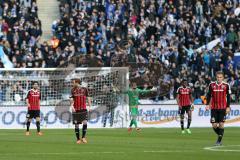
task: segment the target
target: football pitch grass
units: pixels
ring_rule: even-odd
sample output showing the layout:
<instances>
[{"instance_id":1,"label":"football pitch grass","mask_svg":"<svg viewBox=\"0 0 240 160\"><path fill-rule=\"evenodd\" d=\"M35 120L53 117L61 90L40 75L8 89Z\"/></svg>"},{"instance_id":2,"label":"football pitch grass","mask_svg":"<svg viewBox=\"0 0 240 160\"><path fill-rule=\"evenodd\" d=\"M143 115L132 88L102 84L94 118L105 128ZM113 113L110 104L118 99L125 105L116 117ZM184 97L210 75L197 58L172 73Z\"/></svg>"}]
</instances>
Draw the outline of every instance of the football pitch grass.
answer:
<instances>
[{"instance_id":1,"label":"football pitch grass","mask_svg":"<svg viewBox=\"0 0 240 160\"><path fill-rule=\"evenodd\" d=\"M129 160L224 160L228 159L233 160L239 160L240 156L240 128L226 128L223 140L223 146L219 147L213 147L217 137L211 128L193 128L191 136L187 134L183 135L180 133L180 129L175 128L168 129L160 128L162 129L148 128L149 129L144 129L140 132L133 131L131 134L128 134L127 129L89 129L87 134L88 144L76 144L76 142L73 129L54 129L42 130L44 135L40 136L35 135L36 130L31 130L31 136L25 136L25 130L0 130L0 159L3 160L78 160Z\"/></svg>"}]
</instances>

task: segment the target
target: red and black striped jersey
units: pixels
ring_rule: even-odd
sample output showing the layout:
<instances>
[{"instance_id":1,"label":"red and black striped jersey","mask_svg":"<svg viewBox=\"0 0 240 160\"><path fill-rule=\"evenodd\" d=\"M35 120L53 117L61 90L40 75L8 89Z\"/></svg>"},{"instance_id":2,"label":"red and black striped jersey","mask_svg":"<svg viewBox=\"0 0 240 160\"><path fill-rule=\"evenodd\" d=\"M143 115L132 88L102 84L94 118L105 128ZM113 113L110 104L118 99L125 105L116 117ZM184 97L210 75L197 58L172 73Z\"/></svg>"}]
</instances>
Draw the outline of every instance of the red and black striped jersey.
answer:
<instances>
[{"instance_id":1,"label":"red and black striped jersey","mask_svg":"<svg viewBox=\"0 0 240 160\"><path fill-rule=\"evenodd\" d=\"M178 98L178 102L179 106L183 107L184 106L188 106L192 104L191 98L192 94L192 92L191 88L187 87L182 87L182 86L177 89Z\"/></svg>"},{"instance_id":2,"label":"red and black striped jersey","mask_svg":"<svg viewBox=\"0 0 240 160\"><path fill-rule=\"evenodd\" d=\"M71 98L73 98L74 103L73 105L75 110L77 111L81 110L86 109L86 100L88 96L88 92L87 88L81 87L75 87L77 88L73 88L71 92Z\"/></svg>"},{"instance_id":3,"label":"red and black striped jersey","mask_svg":"<svg viewBox=\"0 0 240 160\"><path fill-rule=\"evenodd\" d=\"M230 97L231 91L230 86L226 83L223 82L219 84L217 82L213 82L209 84L208 92L207 97L207 104L211 103L211 109L225 109L230 106Z\"/></svg>"},{"instance_id":4,"label":"red and black striped jersey","mask_svg":"<svg viewBox=\"0 0 240 160\"><path fill-rule=\"evenodd\" d=\"M28 110L40 110L40 106L41 94L39 90L30 89L32 90L28 91L28 93L26 99L28 99L28 101L30 105L30 108L29 106Z\"/></svg>"}]
</instances>

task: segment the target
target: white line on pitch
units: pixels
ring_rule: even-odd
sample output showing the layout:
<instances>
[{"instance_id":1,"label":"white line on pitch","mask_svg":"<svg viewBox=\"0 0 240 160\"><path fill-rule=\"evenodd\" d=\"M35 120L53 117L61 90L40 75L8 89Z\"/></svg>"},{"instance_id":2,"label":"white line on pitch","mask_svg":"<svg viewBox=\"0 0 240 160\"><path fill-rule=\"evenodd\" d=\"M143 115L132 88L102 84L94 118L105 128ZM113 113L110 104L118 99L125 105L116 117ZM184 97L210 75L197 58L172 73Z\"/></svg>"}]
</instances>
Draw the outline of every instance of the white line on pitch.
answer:
<instances>
[{"instance_id":1,"label":"white line on pitch","mask_svg":"<svg viewBox=\"0 0 240 160\"><path fill-rule=\"evenodd\" d=\"M25 154L19 153L0 153L0 155L4 156L13 155L20 155L18 156L24 155L22 156L29 155L71 155L88 154L118 154L133 153L137 152L138 153L142 152L145 153L175 153L190 152L194 152L192 151L188 151L180 150L182 151L176 150L157 150L153 151L149 150L150 151L142 151L136 152L138 151L128 152L116 152L112 151L106 152L65 152L67 153L61 152L52 152L42 153L44 152L40 153L29 153Z\"/></svg>"},{"instance_id":2,"label":"white line on pitch","mask_svg":"<svg viewBox=\"0 0 240 160\"><path fill-rule=\"evenodd\" d=\"M240 147L240 145L229 145L227 146L219 146L205 147L204 150L216 151L217 152L240 152L240 149L236 150L237 149L226 149L224 148L231 147Z\"/></svg>"},{"instance_id":3,"label":"white line on pitch","mask_svg":"<svg viewBox=\"0 0 240 160\"><path fill-rule=\"evenodd\" d=\"M160 150L156 151L142 151L145 153L176 153L189 152L193 152L195 151L185 150Z\"/></svg>"},{"instance_id":4,"label":"white line on pitch","mask_svg":"<svg viewBox=\"0 0 240 160\"><path fill-rule=\"evenodd\" d=\"M26 153L28 154L24 153L26 154L18 153L0 153L0 155L20 155L18 156L25 155L72 155L87 154L121 154L126 152L64 152L66 153L62 152L50 152L44 153L44 152L42 153Z\"/></svg>"}]
</instances>

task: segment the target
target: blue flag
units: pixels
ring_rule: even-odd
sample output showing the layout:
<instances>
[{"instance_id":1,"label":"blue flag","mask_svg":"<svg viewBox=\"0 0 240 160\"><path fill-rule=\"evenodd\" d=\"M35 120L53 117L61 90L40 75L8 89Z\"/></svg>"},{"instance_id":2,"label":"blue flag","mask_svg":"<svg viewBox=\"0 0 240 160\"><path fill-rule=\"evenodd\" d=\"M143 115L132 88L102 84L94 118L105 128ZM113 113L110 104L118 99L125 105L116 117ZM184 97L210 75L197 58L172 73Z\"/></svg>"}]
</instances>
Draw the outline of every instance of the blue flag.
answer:
<instances>
[{"instance_id":1,"label":"blue flag","mask_svg":"<svg viewBox=\"0 0 240 160\"><path fill-rule=\"evenodd\" d=\"M13 63L9 60L8 56L4 53L3 46L0 45L0 58L4 66L4 68L13 68L14 67Z\"/></svg>"}]
</instances>

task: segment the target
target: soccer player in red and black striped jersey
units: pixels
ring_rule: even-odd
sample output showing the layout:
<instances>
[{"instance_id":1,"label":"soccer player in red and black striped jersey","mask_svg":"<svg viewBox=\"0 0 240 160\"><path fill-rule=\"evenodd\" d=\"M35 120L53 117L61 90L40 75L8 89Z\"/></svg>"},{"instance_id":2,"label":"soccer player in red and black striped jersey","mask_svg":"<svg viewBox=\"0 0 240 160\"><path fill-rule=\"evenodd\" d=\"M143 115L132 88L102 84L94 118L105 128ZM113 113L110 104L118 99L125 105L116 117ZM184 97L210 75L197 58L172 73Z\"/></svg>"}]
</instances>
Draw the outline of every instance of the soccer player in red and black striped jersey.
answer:
<instances>
[{"instance_id":1,"label":"soccer player in red and black striped jersey","mask_svg":"<svg viewBox=\"0 0 240 160\"><path fill-rule=\"evenodd\" d=\"M187 113L188 115L188 119L187 130L186 130L188 134L191 134L190 127L191 122L192 118L193 102L192 91L190 87L188 87L188 83L187 80L183 79L182 82L181 86L177 89L177 98L176 96L177 102L179 107L180 121L182 132L182 134L185 134L184 125L184 114Z\"/></svg>"},{"instance_id":2,"label":"soccer player in red and black striped jersey","mask_svg":"<svg viewBox=\"0 0 240 160\"><path fill-rule=\"evenodd\" d=\"M75 132L77 139L77 144L78 144L82 143L80 142L87 143L86 137L87 128L88 112L90 109L91 103L91 99L92 98L88 97L88 89L80 86L80 79L74 79L73 82L73 87L71 91L71 107L73 115L72 114L73 119L73 123L75 126ZM83 124L82 129L82 142L80 139L79 124ZM89 106L87 110L87 101Z\"/></svg>"},{"instance_id":3,"label":"soccer player in red and black striped jersey","mask_svg":"<svg viewBox=\"0 0 240 160\"><path fill-rule=\"evenodd\" d=\"M216 73L216 75L217 81L215 82L210 83L209 86L207 96L207 103L206 110L212 109L211 110L211 121L213 129L218 136L218 138L216 143L217 147L219 145L221 145L222 138L224 134L224 124L226 117L226 113L227 115L230 111L230 97L231 91L230 87L227 83L223 82L224 76L223 72L220 71Z\"/></svg>"},{"instance_id":4,"label":"soccer player in red and black striped jersey","mask_svg":"<svg viewBox=\"0 0 240 160\"><path fill-rule=\"evenodd\" d=\"M38 82L34 81L32 85L33 85L32 89L29 91L28 92L26 99L26 103L28 107L27 120L27 124L26 122L27 127L26 134L27 136L30 135L29 129L32 118L34 118L36 119L37 133L38 135L42 135L42 133L40 131L40 104L41 94L39 88Z\"/></svg>"}]
</instances>

